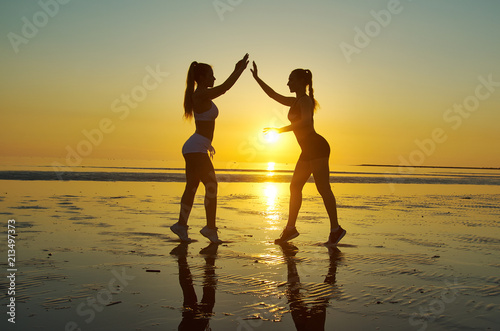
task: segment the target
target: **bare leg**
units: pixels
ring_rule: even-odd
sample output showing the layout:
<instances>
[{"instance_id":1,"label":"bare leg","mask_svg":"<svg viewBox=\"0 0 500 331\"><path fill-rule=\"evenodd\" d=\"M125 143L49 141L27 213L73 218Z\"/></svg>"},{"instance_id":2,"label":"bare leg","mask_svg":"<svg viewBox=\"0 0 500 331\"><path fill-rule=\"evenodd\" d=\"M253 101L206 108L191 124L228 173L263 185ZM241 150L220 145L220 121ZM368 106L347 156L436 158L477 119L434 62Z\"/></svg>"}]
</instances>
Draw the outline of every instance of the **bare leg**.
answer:
<instances>
[{"instance_id":1,"label":"bare leg","mask_svg":"<svg viewBox=\"0 0 500 331\"><path fill-rule=\"evenodd\" d=\"M216 228L216 218L217 200L217 196L218 186L214 170L210 160L207 161L210 162L211 169L206 175L202 176L202 181L205 186L205 199L204 201L206 214L207 224L208 227L213 229Z\"/></svg>"},{"instance_id":2,"label":"bare leg","mask_svg":"<svg viewBox=\"0 0 500 331\"><path fill-rule=\"evenodd\" d=\"M210 158L207 153L191 153L184 155L186 160L186 180L187 178L186 190L181 201L181 214L189 215L193 202L195 193L200 181L205 185L205 198L204 202L207 222L207 227L212 228L216 227L215 223L217 203L217 192L218 186L213 165ZM187 198L184 200L184 195Z\"/></svg>"},{"instance_id":3,"label":"bare leg","mask_svg":"<svg viewBox=\"0 0 500 331\"><path fill-rule=\"evenodd\" d=\"M187 226L188 219L192 208L196 192L200 182L199 171L196 160L196 154L187 154L184 155L186 162L186 184L185 189L183 195L181 199L181 206L178 223L183 226Z\"/></svg>"},{"instance_id":4,"label":"bare leg","mask_svg":"<svg viewBox=\"0 0 500 331\"><path fill-rule=\"evenodd\" d=\"M188 219L193 205L195 195L197 188L198 185L194 186L186 184L186 187L183 195L181 199L181 206L178 223L183 226L187 226Z\"/></svg>"},{"instance_id":5,"label":"bare leg","mask_svg":"<svg viewBox=\"0 0 500 331\"><path fill-rule=\"evenodd\" d=\"M289 212L289 216L287 226L295 226L299 211L301 206L302 200L302 191L303 187L309 178L311 174L311 167L309 162L299 160L296 165L290 186L290 195Z\"/></svg>"},{"instance_id":6,"label":"bare leg","mask_svg":"<svg viewBox=\"0 0 500 331\"><path fill-rule=\"evenodd\" d=\"M330 186L329 177L329 167L328 158L323 158L310 161L314 178L316 186L319 192L323 199L323 201L330 219L331 229L336 229L339 225L337 215L336 200Z\"/></svg>"}]
</instances>

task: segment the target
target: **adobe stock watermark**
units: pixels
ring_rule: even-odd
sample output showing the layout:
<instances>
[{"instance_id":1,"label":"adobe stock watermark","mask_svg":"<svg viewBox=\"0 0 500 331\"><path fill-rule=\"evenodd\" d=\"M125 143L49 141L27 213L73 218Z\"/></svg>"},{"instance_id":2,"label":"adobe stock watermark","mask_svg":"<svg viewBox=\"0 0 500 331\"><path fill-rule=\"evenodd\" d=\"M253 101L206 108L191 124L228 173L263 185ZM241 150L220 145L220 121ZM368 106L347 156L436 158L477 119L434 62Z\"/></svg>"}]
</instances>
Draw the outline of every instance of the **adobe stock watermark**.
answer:
<instances>
[{"instance_id":1,"label":"adobe stock watermark","mask_svg":"<svg viewBox=\"0 0 500 331\"><path fill-rule=\"evenodd\" d=\"M470 118L470 116L480 108L481 102L488 100L496 91L500 86L500 82L495 81L491 72L487 77L481 76L478 77L479 84L475 87L474 92L463 99L460 103L456 103L451 107L445 110L442 116L444 122L450 125L450 128L455 131L462 127L464 120ZM448 139L447 131L440 127L433 129L429 137L422 139L417 139L414 141L416 148L410 152L407 156L399 155L399 161L398 174L410 174L415 172L415 167L422 166L427 159L437 151L439 145L445 143ZM386 176L386 180L390 184L392 193L395 190L392 176Z\"/></svg>"},{"instance_id":2,"label":"adobe stock watermark","mask_svg":"<svg viewBox=\"0 0 500 331\"><path fill-rule=\"evenodd\" d=\"M418 327L418 331L423 331L427 329L429 323L434 322L445 310L447 305L453 303L456 299L458 295L458 287L457 278L455 277L453 284L447 280L444 282L446 286L441 292L440 298L432 300L428 305L422 306L419 307L419 313L413 313L409 318L409 323L411 326Z\"/></svg>"},{"instance_id":3,"label":"adobe stock watermark","mask_svg":"<svg viewBox=\"0 0 500 331\"><path fill-rule=\"evenodd\" d=\"M72 0L41 0L37 2L40 9L31 16L31 19L25 16L21 17L22 26L19 34L14 32L8 32L7 37L15 53L19 53L21 45L26 45L31 40L37 36L40 30L44 28L55 16L59 14L61 6L67 4Z\"/></svg>"},{"instance_id":4,"label":"adobe stock watermark","mask_svg":"<svg viewBox=\"0 0 500 331\"><path fill-rule=\"evenodd\" d=\"M352 62L353 55L361 53L363 49L369 46L372 40L380 35L384 28L386 28L391 24L393 17L402 13L404 8L400 0L389 0L387 4L386 8L378 11L372 10L370 12L372 19L366 23L363 28L356 26L354 28L355 35L354 35L352 44L342 41L339 46L348 64Z\"/></svg>"},{"instance_id":5,"label":"adobe stock watermark","mask_svg":"<svg viewBox=\"0 0 500 331\"><path fill-rule=\"evenodd\" d=\"M116 270L112 270L111 272L114 277L109 280L107 284L107 287L97 292L95 296L88 297L76 307L76 312L78 316L82 318L87 325L93 322L97 314L103 311L105 307L113 304L113 296L122 292L136 276L131 275L127 275L124 267L121 268L121 273ZM82 330L76 321L70 321L65 324L65 331L80 331Z\"/></svg>"},{"instance_id":6,"label":"adobe stock watermark","mask_svg":"<svg viewBox=\"0 0 500 331\"><path fill-rule=\"evenodd\" d=\"M147 97L150 92L158 88L165 78L170 74L161 70L160 65L156 65L156 69L149 66L145 66L146 73L141 82L141 83L132 88L129 93L124 93L118 98L113 101L110 106L111 111L117 118L112 118L106 117L101 119L94 128L81 130L83 137L75 146L67 145L65 149L67 153L65 159L65 164L55 161L51 165L59 180L63 180L62 175L66 172L73 171L72 167L80 166L84 158L92 154L95 148L103 143L105 136L115 131L117 122L123 121L129 117L132 109L136 109Z\"/></svg>"},{"instance_id":7,"label":"adobe stock watermark","mask_svg":"<svg viewBox=\"0 0 500 331\"><path fill-rule=\"evenodd\" d=\"M231 12L244 1L242 0L214 0L212 3L214 8L216 12L219 17L220 21L224 21L224 17L225 13L230 12Z\"/></svg>"}]
</instances>

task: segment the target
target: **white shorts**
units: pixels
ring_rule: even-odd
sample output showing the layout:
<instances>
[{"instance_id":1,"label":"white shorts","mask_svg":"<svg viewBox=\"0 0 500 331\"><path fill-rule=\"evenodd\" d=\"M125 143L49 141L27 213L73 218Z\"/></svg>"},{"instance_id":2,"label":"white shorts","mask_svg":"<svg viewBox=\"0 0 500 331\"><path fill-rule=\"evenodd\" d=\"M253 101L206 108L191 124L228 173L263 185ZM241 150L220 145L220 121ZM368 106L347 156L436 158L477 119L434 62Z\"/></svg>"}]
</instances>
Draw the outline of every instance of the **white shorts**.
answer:
<instances>
[{"instance_id":1,"label":"white shorts","mask_svg":"<svg viewBox=\"0 0 500 331\"><path fill-rule=\"evenodd\" d=\"M207 138L195 132L185 143L182 148L182 154L195 153L209 153L212 158L215 153L215 150L211 144L211 141Z\"/></svg>"}]
</instances>

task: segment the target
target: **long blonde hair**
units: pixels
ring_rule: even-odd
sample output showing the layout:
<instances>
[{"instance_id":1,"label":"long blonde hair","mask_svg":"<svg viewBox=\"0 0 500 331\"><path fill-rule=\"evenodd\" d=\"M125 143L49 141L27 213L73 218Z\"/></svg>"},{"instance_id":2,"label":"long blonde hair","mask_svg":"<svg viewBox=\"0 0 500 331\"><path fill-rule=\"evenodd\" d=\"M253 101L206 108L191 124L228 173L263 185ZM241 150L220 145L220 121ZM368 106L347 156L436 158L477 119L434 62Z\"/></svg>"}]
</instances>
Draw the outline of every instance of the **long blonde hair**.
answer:
<instances>
[{"instance_id":1,"label":"long blonde hair","mask_svg":"<svg viewBox=\"0 0 500 331\"><path fill-rule=\"evenodd\" d=\"M207 64L203 63L199 63L194 60L189 67L186 82L186 87L184 99L184 118L189 119L193 118L193 102L192 97L195 90L196 84L198 84L200 78L207 73L208 73L211 66Z\"/></svg>"}]
</instances>

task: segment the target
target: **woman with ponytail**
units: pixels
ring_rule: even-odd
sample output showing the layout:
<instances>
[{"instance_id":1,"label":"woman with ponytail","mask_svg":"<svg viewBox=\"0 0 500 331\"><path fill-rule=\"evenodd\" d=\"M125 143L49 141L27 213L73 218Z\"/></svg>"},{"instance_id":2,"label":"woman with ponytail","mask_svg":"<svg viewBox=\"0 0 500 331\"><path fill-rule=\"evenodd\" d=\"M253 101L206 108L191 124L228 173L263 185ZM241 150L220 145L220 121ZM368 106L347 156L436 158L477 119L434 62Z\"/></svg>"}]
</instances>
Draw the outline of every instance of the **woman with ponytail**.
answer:
<instances>
[{"instance_id":1,"label":"woman with ponytail","mask_svg":"<svg viewBox=\"0 0 500 331\"><path fill-rule=\"evenodd\" d=\"M200 233L214 243L220 244L222 242L218 237L216 223L217 191L217 183L214 169L211 159L215 153L212 143L215 126L215 120L218 115L218 109L212 100L222 95L234 85L248 64L248 53L241 60L237 62L234 71L221 85L214 87L215 78L211 66L203 63L192 62L188 70L184 103L184 118L189 119L195 118L196 131L185 143L182 148L182 153L184 157L186 166L186 185L181 201L181 208L178 222L169 228L184 242L189 242L187 221L193 205L195 194L201 180L205 187L205 205L207 225L201 229Z\"/></svg>"},{"instance_id":2,"label":"woman with ponytail","mask_svg":"<svg viewBox=\"0 0 500 331\"><path fill-rule=\"evenodd\" d=\"M290 198L288 222L279 239L274 240L276 244L283 244L299 235L295 225L302 201L302 189L312 173L313 174L316 186L322 198L330 220L331 231L326 245L336 245L347 232L339 226L337 216L336 201L329 182L329 163L330 147L327 141L315 131L313 118L314 112L318 105L314 97L312 83L312 74L310 70L304 69L294 69L289 77L288 84L291 93L295 93L296 97L287 97L279 94L259 78L256 64L253 61L253 70L251 69L254 78L267 95L278 102L289 107L288 118L292 124L281 128L264 128L265 132L273 130L279 133L293 131L302 151L295 167L290 187ZM307 87L309 94L305 93Z\"/></svg>"}]
</instances>

